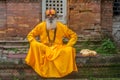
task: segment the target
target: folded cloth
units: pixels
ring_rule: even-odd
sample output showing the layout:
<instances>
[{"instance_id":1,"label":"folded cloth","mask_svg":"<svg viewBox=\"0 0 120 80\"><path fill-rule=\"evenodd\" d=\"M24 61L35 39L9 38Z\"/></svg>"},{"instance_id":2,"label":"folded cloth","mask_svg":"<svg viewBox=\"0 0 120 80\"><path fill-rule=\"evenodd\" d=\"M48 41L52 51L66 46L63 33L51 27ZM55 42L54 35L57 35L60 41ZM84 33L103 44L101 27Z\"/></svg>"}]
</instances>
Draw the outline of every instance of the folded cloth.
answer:
<instances>
[{"instance_id":1,"label":"folded cloth","mask_svg":"<svg viewBox=\"0 0 120 80\"><path fill-rule=\"evenodd\" d=\"M81 55L84 56L96 56L97 54L97 52L93 50L87 49L82 49L80 52Z\"/></svg>"}]
</instances>

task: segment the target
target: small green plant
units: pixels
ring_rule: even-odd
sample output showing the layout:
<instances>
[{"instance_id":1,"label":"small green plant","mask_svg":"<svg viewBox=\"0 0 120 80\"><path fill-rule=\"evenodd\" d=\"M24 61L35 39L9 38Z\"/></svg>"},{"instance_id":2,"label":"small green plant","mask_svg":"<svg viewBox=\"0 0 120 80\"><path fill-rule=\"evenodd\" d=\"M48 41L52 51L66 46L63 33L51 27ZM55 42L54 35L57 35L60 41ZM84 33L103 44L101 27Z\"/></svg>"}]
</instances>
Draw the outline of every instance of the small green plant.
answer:
<instances>
[{"instance_id":1,"label":"small green plant","mask_svg":"<svg viewBox=\"0 0 120 80\"><path fill-rule=\"evenodd\" d=\"M85 41L80 44L81 46L80 47L76 47L78 53L81 49L87 49L94 50L99 54L104 54L106 55L109 54L107 55L112 54L116 54L117 52L117 46L114 41L113 42L110 38L106 38L101 41L97 42L93 42L89 40Z\"/></svg>"},{"instance_id":2,"label":"small green plant","mask_svg":"<svg viewBox=\"0 0 120 80\"><path fill-rule=\"evenodd\" d=\"M7 50L10 51L14 51L16 54L18 50L18 48L11 48Z\"/></svg>"},{"instance_id":3,"label":"small green plant","mask_svg":"<svg viewBox=\"0 0 120 80\"><path fill-rule=\"evenodd\" d=\"M108 38L106 39L104 39L101 44L100 47L96 48L97 53L104 54L112 54L117 53L117 49L115 43L111 40Z\"/></svg>"}]
</instances>

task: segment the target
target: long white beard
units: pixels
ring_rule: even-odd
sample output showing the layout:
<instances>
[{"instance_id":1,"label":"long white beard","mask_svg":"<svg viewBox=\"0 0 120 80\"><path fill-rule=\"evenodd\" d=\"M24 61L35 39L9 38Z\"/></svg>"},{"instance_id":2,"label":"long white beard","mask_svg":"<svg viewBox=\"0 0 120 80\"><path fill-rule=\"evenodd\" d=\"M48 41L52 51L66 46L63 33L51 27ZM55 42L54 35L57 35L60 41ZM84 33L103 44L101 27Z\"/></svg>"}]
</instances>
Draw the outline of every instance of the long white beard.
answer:
<instances>
[{"instance_id":1,"label":"long white beard","mask_svg":"<svg viewBox=\"0 0 120 80\"><path fill-rule=\"evenodd\" d=\"M47 30L54 29L56 28L56 23L57 19L54 19L51 24L49 19L46 19L46 24Z\"/></svg>"}]
</instances>

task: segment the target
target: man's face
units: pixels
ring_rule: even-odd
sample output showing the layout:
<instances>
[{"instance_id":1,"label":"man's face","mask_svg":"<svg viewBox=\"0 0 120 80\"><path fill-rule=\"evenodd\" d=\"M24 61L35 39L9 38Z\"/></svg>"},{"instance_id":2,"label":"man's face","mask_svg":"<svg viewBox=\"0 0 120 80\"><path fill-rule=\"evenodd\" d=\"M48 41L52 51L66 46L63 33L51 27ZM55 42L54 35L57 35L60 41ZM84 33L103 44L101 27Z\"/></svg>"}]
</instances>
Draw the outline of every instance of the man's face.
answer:
<instances>
[{"instance_id":1,"label":"man's face","mask_svg":"<svg viewBox=\"0 0 120 80\"><path fill-rule=\"evenodd\" d=\"M47 18L50 22L51 24L55 18L55 14L50 14L46 16L48 17Z\"/></svg>"}]
</instances>

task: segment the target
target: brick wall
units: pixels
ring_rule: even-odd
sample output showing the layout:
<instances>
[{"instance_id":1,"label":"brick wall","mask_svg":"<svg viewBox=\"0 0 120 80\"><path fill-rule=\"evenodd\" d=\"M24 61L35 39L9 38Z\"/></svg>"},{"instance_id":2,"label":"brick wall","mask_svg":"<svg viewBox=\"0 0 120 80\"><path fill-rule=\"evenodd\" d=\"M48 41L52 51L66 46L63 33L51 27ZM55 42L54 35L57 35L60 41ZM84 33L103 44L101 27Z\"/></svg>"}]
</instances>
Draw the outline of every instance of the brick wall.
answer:
<instances>
[{"instance_id":1,"label":"brick wall","mask_svg":"<svg viewBox=\"0 0 120 80\"><path fill-rule=\"evenodd\" d=\"M5 1L0 1L0 39L5 37L6 31L5 32L6 26L6 5Z\"/></svg>"},{"instance_id":2,"label":"brick wall","mask_svg":"<svg viewBox=\"0 0 120 80\"><path fill-rule=\"evenodd\" d=\"M37 1L38 2L31 2L28 0L23 0L22 2L18 2L14 0L15 1L7 2L6 6L7 4L7 28L6 35L8 36L17 37L21 37L19 36L25 37L28 33L41 19L41 14L40 16L41 12L41 2Z\"/></svg>"},{"instance_id":3,"label":"brick wall","mask_svg":"<svg viewBox=\"0 0 120 80\"><path fill-rule=\"evenodd\" d=\"M69 13L70 17L68 18L70 18L69 23L70 23L70 27L78 33L81 38L88 38L86 39L90 38L93 39L95 38L99 38L100 36L100 32L99 34L100 30L100 26L101 16L100 17L101 13L101 0L94 0L88 1L90 0L86 1L88 0L73 0L75 1L71 1L69 5Z\"/></svg>"},{"instance_id":4,"label":"brick wall","mask_svg":"<svg viewBox=\"0 0 120 80\"><path fill-rule=\"evenodd\" d=\"M80 39L85 39L83 38L89 39L87 38L96 39L100 39L101 35L101 31L111 33L112 25L112 0L68 0L68 7L67 5L68 11L68 23L69 27L75 31L80 37ZM6 36L7 37L21 37L25 38L28 33L37 23L41 22L42 6L41 4L42 0L5 0L7 1L4 0L0 1L0 9L4 10L0 12L0 14L4 14L4 16L0 16L3 18L0 18L0 36L2 39L5 34Z\"/></svg>"},{"instance_id":5,"label":"brick wall","mask_svg":"<svg viewBox=\"0 0 120 80\"><path fill-rule=\"evenodd\" d=\"M112 20L113 16L113 0L102 0L101 3L102 3L101 8L102 12L101 13L101 27L103 35L106 35L111 37L112 33L111 35L112 31L113 18Z\"/></svg>"}]
</instances>

